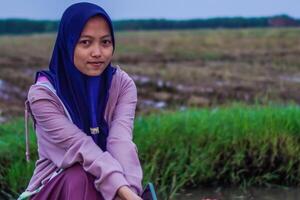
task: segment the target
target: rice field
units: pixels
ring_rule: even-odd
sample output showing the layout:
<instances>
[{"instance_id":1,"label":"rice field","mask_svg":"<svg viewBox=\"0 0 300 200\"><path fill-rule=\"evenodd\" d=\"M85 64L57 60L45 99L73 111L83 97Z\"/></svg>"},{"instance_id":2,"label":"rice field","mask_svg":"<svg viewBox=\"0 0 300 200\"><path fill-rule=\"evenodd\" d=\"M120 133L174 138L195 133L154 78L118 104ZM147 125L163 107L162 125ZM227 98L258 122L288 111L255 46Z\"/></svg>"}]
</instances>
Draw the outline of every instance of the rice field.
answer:
<instances>
[{"instance_id":1,"label":"rice field","mask_svg":"<svg viewBox=\"0 0 300 200\"><path fill-rule=\"evenodd\" d=\"M183 190L202 187L229 186L245 188L252 186L299 186L300 180L300 135L300 107L300 28L274 28L272 29L233 29L165 31L133 31L116 33L116 50L113 61L113 65L120 65L134 80L138 89L138 99L137 116L135 122L134 138L144 170L144 182L152 181L156 186L161 199L176 199ZM37 34L20 36L0 36L0 199L14 199L26 186L34 168L34 161L37 157L35 136L31 129L31 149L33 161L28 164L25 163L25 144L22 114L28 88L33 83L35 71L47 68L55 38L54 34Z\"/></svg>"},{"instance_id":2,"label":"rice field","mask_svg":"<svg viewBox=\"0 0 300 200\"><path fill-rule=\"evenodd\" d=\"M139 98L138 113L150 113L157 110L156 107L168 109L193 106L200 107L210 107L229 104L233 101L244 102L248 104L275 102L282 103L287 103L291 102L300 103L300 58L300 28L271 28L269 29L232 29L164 31L142 31L116 32L116 50L113 61L113 65L119 65L135 79L138 89ZM27 90L33 81L35 72L41 69L47 68L55 39L55 34L36 34L23 36L0 36L0 109L3 117L17 116L23 113L23 103L26 97Z\"/></svg>"}]
</instances>

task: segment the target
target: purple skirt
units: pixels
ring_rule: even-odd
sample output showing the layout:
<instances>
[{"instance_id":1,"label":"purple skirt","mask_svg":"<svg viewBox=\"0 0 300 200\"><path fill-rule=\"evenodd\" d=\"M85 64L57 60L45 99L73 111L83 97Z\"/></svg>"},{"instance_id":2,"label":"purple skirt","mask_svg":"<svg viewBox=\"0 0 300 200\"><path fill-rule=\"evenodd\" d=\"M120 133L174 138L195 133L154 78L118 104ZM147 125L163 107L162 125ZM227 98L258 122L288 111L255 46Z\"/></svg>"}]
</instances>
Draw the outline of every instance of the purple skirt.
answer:
<instances>
[{"instance_id":1,"label":"purple skirt","mask_svg":"<svg viewBox=\"0 0 300 200\"><path fill-rule=\"evenodd\" d=\"M66 169L61 173L49 181L37 194L30 198L30 200L104 200L101 194L96 189L94 185L95 177L84 170L80 164L76 164L71 167Z\"/></svg>"}]
</instances>

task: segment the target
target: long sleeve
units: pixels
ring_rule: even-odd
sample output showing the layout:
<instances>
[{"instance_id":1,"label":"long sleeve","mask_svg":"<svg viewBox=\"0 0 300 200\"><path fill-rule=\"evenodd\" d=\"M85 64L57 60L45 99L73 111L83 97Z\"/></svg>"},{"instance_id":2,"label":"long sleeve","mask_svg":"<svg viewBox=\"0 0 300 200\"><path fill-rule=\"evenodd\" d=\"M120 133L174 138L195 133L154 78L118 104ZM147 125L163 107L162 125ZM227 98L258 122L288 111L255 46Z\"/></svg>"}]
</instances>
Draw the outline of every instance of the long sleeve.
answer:
<instances>
[{"instance_id":1,"label":"long sleeve","mask_svg":"<svg viewBox=\"0 0 300 200\"><path fill-rule=\"evenodd\" d=\"M104 199L109 200L114 198L119 187L125 185L129 185L124 176L124 173L122 167L116 159L108 152L104 152L93 142L92 138L88 136L78 128L78 127L68 120L60 103L56 96L46 89L40 86L32 86L29 92L28 97L32 113L36 121L36 129L39 145L39 153L54 163L58 168L65 168L70 166L77 162L83 166L84 170L90 173L96 177L95 184L96 189L103 195Z\"/></svg>"},{"instance_id":2,"label":"long sleeve","mask_svg":"<svg viewBox=\"0 0 300 200\"><path fill-rule=\"evenodd\" d=\"M140 163L136 146L133 142L133 137L132 132L135 112L137 100L137 92L136 87L132 79L127 76L123 82L122 80L119 94L114 112L112 118L109 134L107 141L107 149L116 160L120 163L123 168L124 174L126 179L130 185L133 190L139 194L141 194L142 190L141 182L142 178L142 169Z\"/></svg>"}]
</instances>

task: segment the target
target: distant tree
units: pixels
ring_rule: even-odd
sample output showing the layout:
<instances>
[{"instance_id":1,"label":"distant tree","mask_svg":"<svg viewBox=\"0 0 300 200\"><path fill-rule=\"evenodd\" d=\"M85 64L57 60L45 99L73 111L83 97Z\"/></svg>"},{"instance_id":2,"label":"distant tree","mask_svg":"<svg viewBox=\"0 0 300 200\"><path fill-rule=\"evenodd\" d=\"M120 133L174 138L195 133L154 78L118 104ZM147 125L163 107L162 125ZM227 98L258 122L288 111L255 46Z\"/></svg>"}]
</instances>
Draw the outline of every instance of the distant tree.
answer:
<instances>
[{"instance_id":1,"label":"distant tree","mask_svg":"<svg viewBox=\"0 0 300 200\"><path fill-rule=\"evenodd\" d=\"M37 33L54 32L56 31L58 26L58 22L57 21L41 20L40 21L36 20L16 19L7 19L3 20L0 20L0 34L18 34Z\"/></svg>"},{"instance_id":2,"label":"distant tree","mask_svg":"<svg viewBox=\"0 0 300 200\"><path fill-rule=\"evenodd\" d=\"M266 17L247 18L241 17L225 17L202 19L180 20L153 19L137 20L121 20L113 22L115 29L119 31L126 30L161 30L184 29L190 29L213 28L241 28L264 27L274 27L299 26L300 22L300 19L294 19L286 15L278 15L280 16ZM41 20L11 19L4 19L0 21L0 34L19 34L40 33L57 32L59 21Z\"/></svg>"},{"instance_id":3,"label":"distant tree","mask_svg":"<svg viewBox=\"0 0 300 200\"><path fill-rule=\"evenodd\" d=\"M268 19L268 22L270 26L275 27L282 27L299 26L300 24L298 19L298 21L286 15L278 15L280 16L275 16L271 18Z\"/></svg>"}]
</instances>

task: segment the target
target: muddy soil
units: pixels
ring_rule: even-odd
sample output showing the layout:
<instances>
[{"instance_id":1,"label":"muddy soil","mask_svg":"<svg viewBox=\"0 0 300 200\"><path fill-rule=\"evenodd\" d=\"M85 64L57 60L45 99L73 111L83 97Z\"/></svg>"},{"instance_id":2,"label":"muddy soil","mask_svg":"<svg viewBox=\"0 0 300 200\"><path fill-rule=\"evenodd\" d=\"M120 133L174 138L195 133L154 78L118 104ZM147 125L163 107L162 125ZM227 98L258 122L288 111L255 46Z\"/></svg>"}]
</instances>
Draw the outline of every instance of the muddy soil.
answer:
<instances>
[{"instance_id":1,"label":"muddy soil","mask_svg":"<svg viewBox=\"0 0 300 200\"><path fill-rule=\"evenodd\" d=\"M137 114L146 114L167 109L185 109L189 107L209 107L229 104L233 102L243 102L249 104L259 103L264 104L271 102L282 103L295 103L300 104L300 41L299 37L300 29L261 29L257 30L224 30L182 31L148 32L117 33L117 48L113 61L113 65L118 65L132 77L138 87L138 99ZM28 89L33 82L36 70L47 68L52 51L55 34L15 36L0 36L0 123L13 117L23 115L25 101Z\"/></svg>"}]
</instances>

